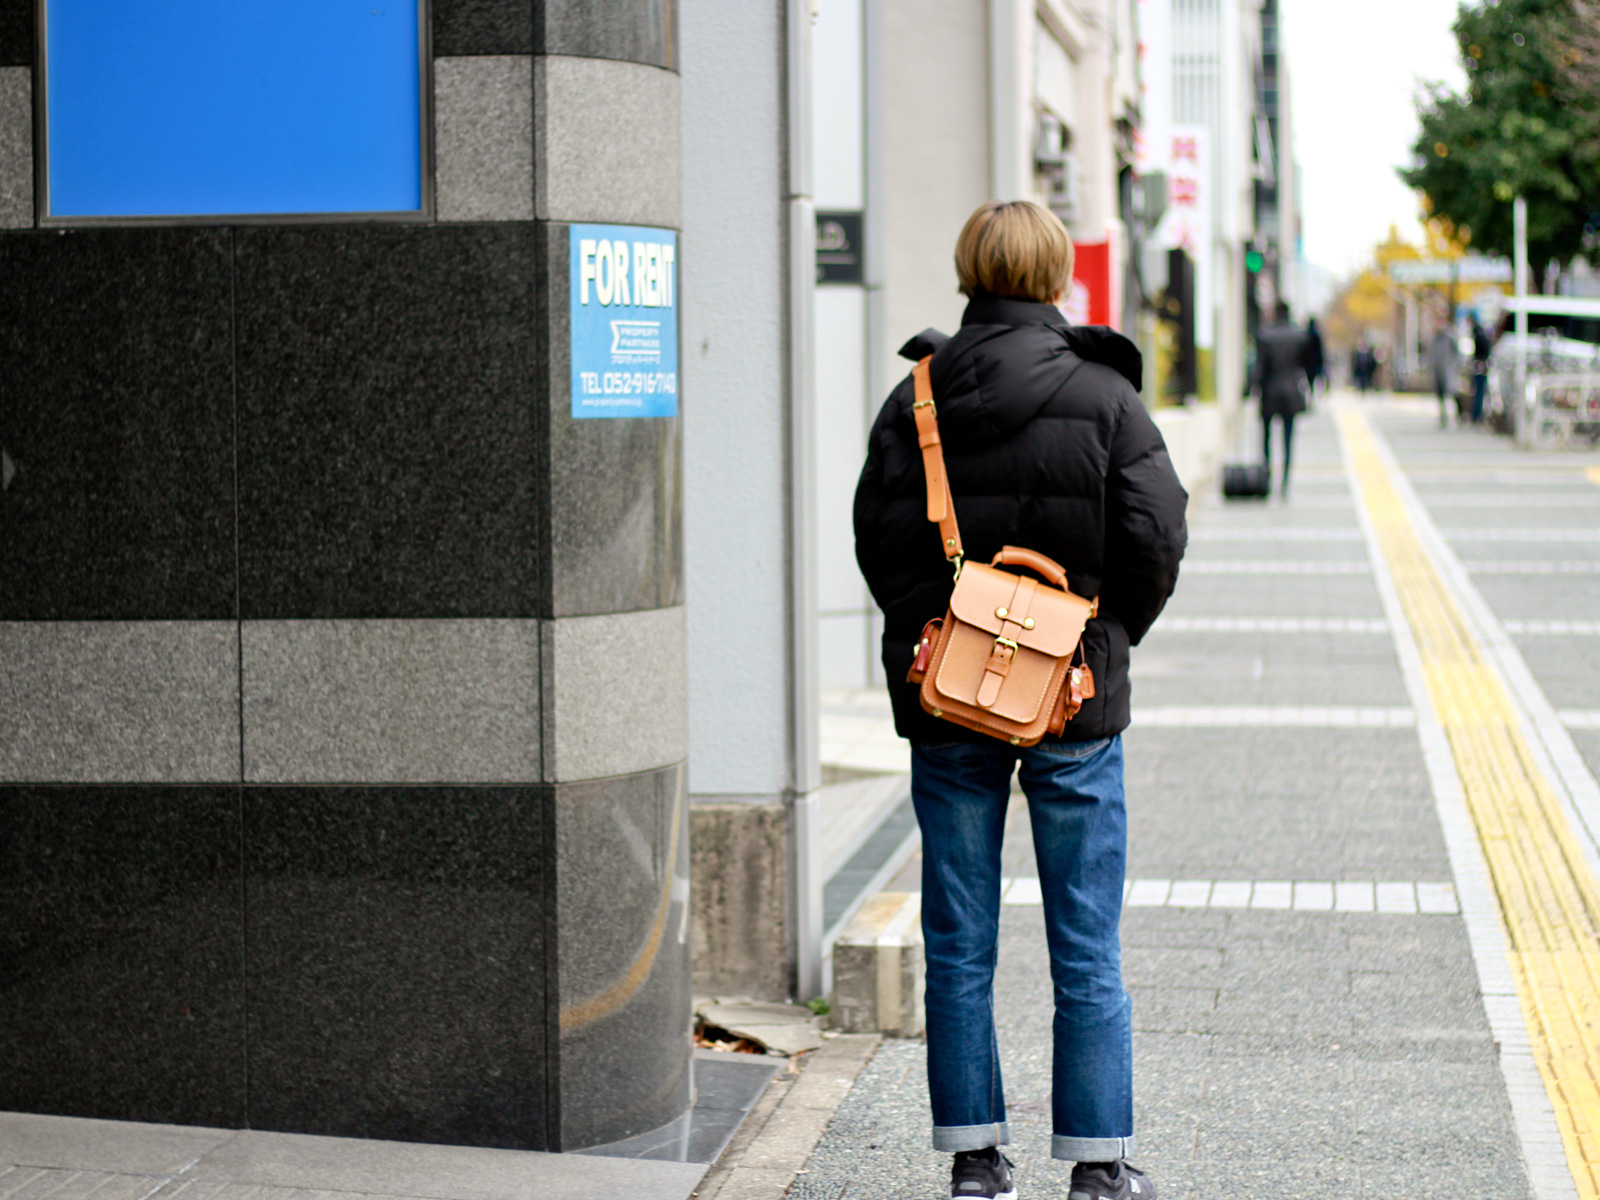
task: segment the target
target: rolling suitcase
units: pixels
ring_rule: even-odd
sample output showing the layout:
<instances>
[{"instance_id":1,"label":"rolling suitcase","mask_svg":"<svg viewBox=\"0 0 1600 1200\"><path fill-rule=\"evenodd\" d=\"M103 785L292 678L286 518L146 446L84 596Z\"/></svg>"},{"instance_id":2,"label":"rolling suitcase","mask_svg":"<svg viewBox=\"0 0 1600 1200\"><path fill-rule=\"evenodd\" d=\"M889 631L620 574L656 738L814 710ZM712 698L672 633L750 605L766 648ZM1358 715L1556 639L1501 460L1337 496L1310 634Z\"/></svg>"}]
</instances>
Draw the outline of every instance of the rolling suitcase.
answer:
<instances>
[{"instance_id":1,"label":"rolling suitcase","mask_svg":"<svg viewBox=\"0 0 1600 1200\"><path fill-rule=\"evenodd\" d=\"M1229 499L1265 499L1269 496L1271 487L1270 471L1266 464L1229 464L1224 467L1222 485L1223 497Z\"/></svg>"}]
</instances>

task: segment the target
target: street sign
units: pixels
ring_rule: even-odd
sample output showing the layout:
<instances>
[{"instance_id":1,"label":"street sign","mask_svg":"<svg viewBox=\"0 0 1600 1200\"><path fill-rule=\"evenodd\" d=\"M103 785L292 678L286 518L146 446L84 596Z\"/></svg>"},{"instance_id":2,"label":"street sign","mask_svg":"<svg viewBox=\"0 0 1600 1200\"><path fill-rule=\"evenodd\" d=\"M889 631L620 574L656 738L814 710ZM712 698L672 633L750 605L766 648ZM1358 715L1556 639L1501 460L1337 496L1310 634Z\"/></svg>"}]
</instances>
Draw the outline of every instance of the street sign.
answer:
<instances>
[{"instance_id":1,"label":"street sign","mask_svg":"<svg viewBox=\"0 0 1600 1200\"><path fill-rule=\"evenodd\" d=\"M817 211L816 216L816 282L820 284L860 284L864 280L863 257L863 217L860 211Z\"/></svg>"},{"instance_id":2,"label":"street sign","mask_svg":"<svg viewBox=\"0 0 1600 1200\"><path fill-rule=\"evenodd\" d=\"M571 415L576 418L668 417L677 415L678 333L676 299L676 232L669 229L611 225L573 224L569 231Z\"/></svg>"},{"instance_id":3,"label":"street sign","mask_svg":"<svg viewBox=\"0 0 1600 1200\"><path fill-rule=\"evenodd\" d=\"M1426 259L1399 261L1389 264L1388 273L1396 284L1512 283L1513 278L1512 267L1508 260L1478 256L1469 256L1458 260L1438 259Z\"/></svg>"}]
</instances>

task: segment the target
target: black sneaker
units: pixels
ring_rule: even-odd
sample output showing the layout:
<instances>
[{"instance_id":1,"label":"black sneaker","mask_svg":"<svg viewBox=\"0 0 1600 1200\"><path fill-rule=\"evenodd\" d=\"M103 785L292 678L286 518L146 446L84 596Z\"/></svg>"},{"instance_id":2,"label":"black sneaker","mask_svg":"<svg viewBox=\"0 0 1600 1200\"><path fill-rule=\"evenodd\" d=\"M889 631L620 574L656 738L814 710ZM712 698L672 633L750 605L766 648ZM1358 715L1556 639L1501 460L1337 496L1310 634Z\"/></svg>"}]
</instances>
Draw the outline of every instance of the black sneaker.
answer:
<instances>
[{"instance_id":1,"label":"black sneaker","mask_svg":"<svg viewBox=\"0 0 1600 1200\"><path fill-rule=\"evenodd\" d=\"M996 1147L981 1150L956 1153L952 1170L951 1193L954 1200L1016 1200L1016 1192L1011 1173L1011 1164Z\"/></svg>"},{"instance_id":2,"label":"black sneaker","mask_svg":"<svg viewBox=\"0 0 1600 1200\"><path fill-rule=\"evenodd\" d=\"M1114 1164L1096 1164L1080 1163L1075 1166L1071 1176L1069 1200L1156 1200L1157 1190L1144 1173L1124 1162Z\"/></svg>"}]
</instances>

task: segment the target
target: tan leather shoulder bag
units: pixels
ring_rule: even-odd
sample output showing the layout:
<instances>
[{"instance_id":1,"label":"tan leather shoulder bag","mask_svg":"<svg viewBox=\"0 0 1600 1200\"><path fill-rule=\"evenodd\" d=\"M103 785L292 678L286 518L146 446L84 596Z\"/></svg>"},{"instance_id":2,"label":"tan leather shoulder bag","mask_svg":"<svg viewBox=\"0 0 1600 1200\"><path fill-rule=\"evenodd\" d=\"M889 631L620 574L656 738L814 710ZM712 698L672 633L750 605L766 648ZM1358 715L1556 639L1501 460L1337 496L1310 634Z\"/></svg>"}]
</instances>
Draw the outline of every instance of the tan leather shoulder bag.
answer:
<instances>
[{"instance_id":1,"label":"tan leather shoulder bag","mask_svg":"<svg viewBox=\"0 0 1600 1200\"><path fill-rule=\"evenodd\" d=\"M1033 746L1047 734L1060 734L1094 690L1093 676L1083 659L1082 636L1087 621L1097 614L1098 603L1070 593L1064 569L1044 555L1024 548L1004 546L989 565L966 563L944 461L931 384L930 355L914 367L914 413L926 474L928 520L939 525L945 556L954 565L956 580L948 612L925 625L907 681L921 685L920 703L931 715L1017 745ZM1044 582L1008 570L1014 566L1037 573Z\"/></svg>"}]
</instances>

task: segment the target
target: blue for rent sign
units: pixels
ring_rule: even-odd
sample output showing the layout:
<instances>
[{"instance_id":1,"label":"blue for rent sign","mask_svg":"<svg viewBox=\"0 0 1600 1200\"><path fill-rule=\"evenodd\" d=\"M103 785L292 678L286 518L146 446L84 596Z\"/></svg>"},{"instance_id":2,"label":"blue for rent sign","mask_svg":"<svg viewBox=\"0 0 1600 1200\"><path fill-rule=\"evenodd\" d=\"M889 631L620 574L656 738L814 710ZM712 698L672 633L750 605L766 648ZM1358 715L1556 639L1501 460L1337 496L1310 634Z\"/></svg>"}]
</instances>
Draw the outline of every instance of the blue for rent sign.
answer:
<instances>
[{"instance_id":1,"label":"blue for rent sign","mask_svg":"<svg viewBox=\"0 0 1600 1200\"><path fill-rule=\"evenodd\" d=\"M677 415L678 332L676 298L676 233L672 230L630 226L577 224L570 226L570 294L571 416L578 418L661 417Z\"/></svg>"}]
</instances>

